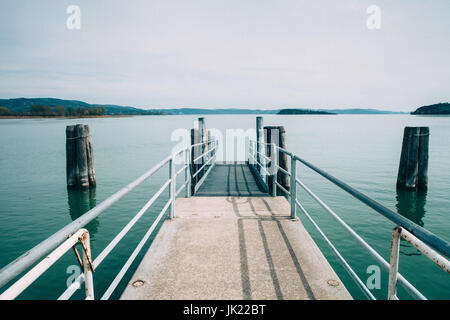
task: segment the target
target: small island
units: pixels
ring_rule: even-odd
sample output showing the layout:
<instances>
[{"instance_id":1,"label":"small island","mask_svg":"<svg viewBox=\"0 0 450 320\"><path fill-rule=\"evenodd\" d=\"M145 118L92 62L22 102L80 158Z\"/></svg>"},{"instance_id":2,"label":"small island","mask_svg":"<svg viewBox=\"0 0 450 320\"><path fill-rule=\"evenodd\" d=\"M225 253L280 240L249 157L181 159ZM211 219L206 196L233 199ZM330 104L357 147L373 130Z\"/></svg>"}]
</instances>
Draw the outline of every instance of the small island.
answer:
<instances>
[{"instance_id":1,"label":"small island","mask_svg":"<svg viewBox=\"0 0 450 320\"><path fill-rule=\"evenodd\" d=\"M336 113L329 112L325 111L314 110L310 109L282 109L276 114L281 115L336 115Z\"/></svg>"},{"instance_id":2,"label":"small island","mask_svg":"<svg viewBox=\"0 0 450 320\"><path fill-rule=\"evenodd\" d=\"M423 106L419 108L410 114L414 115L450 115L450 103L440 103L431 105L425 106Z\"/></svg>"}]
</instances>

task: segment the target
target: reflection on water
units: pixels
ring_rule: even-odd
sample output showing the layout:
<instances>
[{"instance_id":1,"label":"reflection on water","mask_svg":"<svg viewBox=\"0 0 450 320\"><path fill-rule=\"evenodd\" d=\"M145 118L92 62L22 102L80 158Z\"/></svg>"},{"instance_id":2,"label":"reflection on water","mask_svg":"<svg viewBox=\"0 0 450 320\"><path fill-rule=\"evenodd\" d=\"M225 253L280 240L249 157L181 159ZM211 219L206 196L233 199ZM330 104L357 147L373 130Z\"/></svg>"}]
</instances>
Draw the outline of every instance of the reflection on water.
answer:
<instances>
[{"instance_id":1,"label":"reflection on water","mask_svg":"<svg viewBox=\"0 0 450 320\"><path fill-rule=\"evenodd\" d=\"M427 192L426 190L420 191L411 192L402 190L398 190L396 199L397 201L396 207L398 213L419 225L423 227L424 225L423 220L422 220L426 212L425 208Z\"/></svg>"},{"instance_id":2,"label":"reflection on water","mask_svg":"<svg viewBox=\"0 0 450 320\"><path fill-rule=\"evenodd\" d=\"M82 215L96 206L96 193L95 188L87 190L67 190L68 194L68 201L70 216L73 221L77 219ZM98 230L99 222L97 218L94 219L85 227L89 232L92 239Z\"/></svg>"},{"instance_id":3,"label":"reflection on water","mask_svg":"<svg viewBox=\"0 0 450 320\"><path fill-rule=\"evenodd\" d=\"M398 213L422 227L424 226L423 218L426 212L425 206L426 204L427 190L413 191L397 190L397 196L396 198L397 202L396 207ZM420 253L408 242L402 239L401 244L401 253L409 256L414 255L420 255Z\"/></svg>"}]
</instances>

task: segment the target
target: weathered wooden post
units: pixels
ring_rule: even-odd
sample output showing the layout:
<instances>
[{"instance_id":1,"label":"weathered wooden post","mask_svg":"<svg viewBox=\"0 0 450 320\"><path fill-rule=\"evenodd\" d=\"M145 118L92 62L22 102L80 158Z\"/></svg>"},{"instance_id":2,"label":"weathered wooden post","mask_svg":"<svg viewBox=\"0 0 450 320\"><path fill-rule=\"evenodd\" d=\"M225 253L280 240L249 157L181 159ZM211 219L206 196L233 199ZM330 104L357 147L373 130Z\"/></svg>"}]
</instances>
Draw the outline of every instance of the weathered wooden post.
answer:
<instances>
[{"instance_id":1,"label":"weathered wooden post","mask_svg":"<svg viewBox=\"0 0 450 320\"><path fill-rule=\"evenodd\" d=\"M207 140L206 133L205 118L201 116L198 120L200 140L199 142L203 144L199 147L201 152L199 156L205 153L206 149L206 138ZM205 157L203 156L202 155L199 165L200 168L204 165L205 161ZM200 173L199 174L199 180L203 175L206 169L202 169Z\"/></svg>"},{"instance_id":2,"label":"weathered wooden post","mask_svg":"<svg viewBox=\"0 0 450 320\"><path fill-rule=\"evenodd\" d=\"M200 139L199 130L198 130L194 128L192 129L191 130L191 153L190 151L191 157L190 163L191 169L190 168L191 180L191 195L194 195L195 191L195 187L197 183L199 180L199 174L197 174L194 178L194 175L200 167L198 163L199 163L199 160L195 161L195 159L199 157L200 155L201 146L193 146L200 142Z\"/></svg>"},{"instance_id":3,"label":"weathered wooden post","mask_svg":"<svg viewBox=\"0 0 450 320\"><path fill-rule=\"evenodd\" d=\"M264 134L263 129L263 117L259 116L260 117L256 117L256 149L257 153L256 156L257 163L261 163L260 156L261 149L260 147L260 143L262 143L261 138L263 138ZM256 163L256 168L259 173L262 171L259 165L257 164Z\"/></svg>"},{"instance_id":4,"label":"weathered wooden post","mask_svg":"<svg viewBox=\"0 0 450 320\"><path fill-rule=\"evenodd\" d=\"M70 189L88 189L96 186L93 151L93 144L88 125L83 125L79 124L74 126L66 126L66 169L67 187Z\"/></svg>"},{"instance_id":5,"label":"weathered wooden post","mask_svg":"<svg viewBox=\"0 0 450 320\"><path fill-rule=\"evenodd\" d=\"M419 154L418 177L418 188L422 190L427 189L428 185L428 170L429 148L429 136L430 134L429 127L420 127L419 146Z\"/></svg>"},{"instance_id":6,"label":"weathered wooden post","mask_svg":"<svg viewBox=\"0 0 450 320\"><path fill-rule=\"evenodd\" d=\"M283 126L266 126L264 128L265 142L269 144L273 143L277 146L286 150L285 130ZM273 195L277 194L272 189L276 186L274 182L274 178L276 174L276 181L288 191L290 190L290 180L289 176L280 170L276 170L271 164L271 170L274 174L268 177L269 192ZM280 151L274 155L276 161L281 168L289 172L288 165L287 154ZM267 145L267 156L272 158L273 147Z\"/></svg>"},{"instance_id":7,"label":"weathered wooden post","mask_svg":"<svg viewBox=\"0 0 450 320\"><path fill-rule=\"evenodd\" d=\"M290 189L290 177L286 174L282 172L278 172L278 180L281 185L287 190L289 191ZM286 139L286 132L284 126L279 126L279 147L285 150L287 150ZM278 155L279 157L279 166L284 169L284 170L289 171L288 166L288 155L285 153L280 151Z\"/></svg>"},{"instance_id":8,"label":"weathered wooden post","mask_svg":"<svg viewBox=\"0 0 450 320\"><path fill-rule=\"evenodd\" d=\"M273 155L275 151L273 146L271 145L272 141L272 132L271 127L264 127L264 140L266 144L266 156L272 160L269 167L265 169L268 169L269 174L267 178L267 184L269 191L269 192L272 196L276 196L276 186L275 181L276 181L275 177L277 172L277 168L275 166L276 159L275 155Z\"/></svg>"},{"instance_id":9,"label":"weathered wooden post","mask_svg":"<svg viewBox=\"0 0 450 320\"><path fill-rule=\"evenodd\" d=\"M428 184L428 180L427 176L428 166L429 138L429 127L405 127L404 132L401 155L397 180L397 188L412 191L419 189L426 189Z\"/></svg>"}]
</instances>

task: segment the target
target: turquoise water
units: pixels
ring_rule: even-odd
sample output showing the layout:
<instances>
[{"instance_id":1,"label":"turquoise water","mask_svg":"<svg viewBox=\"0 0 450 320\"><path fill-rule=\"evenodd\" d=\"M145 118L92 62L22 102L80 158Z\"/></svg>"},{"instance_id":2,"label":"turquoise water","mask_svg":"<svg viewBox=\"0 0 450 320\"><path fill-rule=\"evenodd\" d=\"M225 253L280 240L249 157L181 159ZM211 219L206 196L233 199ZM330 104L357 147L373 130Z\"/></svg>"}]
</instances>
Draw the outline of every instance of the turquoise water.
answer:
<instances>
[{"instance_id":1,"label":"turquoise water","mask_svg":"<svg viewBox=\"0 0 450 320\"><path fill-rule=\"evenodd\" d=\"M168 155L176 143L171 141L171 134L178 128L191 128L196 116L169 116L147 117L62 120L58 119L0 120L0 267L4 266L139 176ZM285 125L288 149L360 190L389 208L400 213L449 241L450 173L448 169L450 162L450 117L420 117L405 115L273 116L264 116L264 125ZM297 175L388 261L392 223L308 169L300 165ZM397 194L395 187L403 130L407 126L430 126L429 188L427 192ZM89 124L93 138L97 187L95 192L68 192L65 186L65 126L77 123ZM94 257L98 255L109 242L139 210L167 177L165 169L125 197L88 225L91 234ZM399 271L429 299L448 299L450 291L449 276L407 244L402 242ZM362 279L366 281L371 274L366 272L368 267L377 264L344 230L302 191L298 193L306 208ZM145 215L113 252L98 268L94 276L96 298L100 297L106 289L159 212L167 199L166 193ZM22 295L20 299L55 299L65 290L67 278L66 267L77 263L74 254L69 252ZM206 127L224 130L231 128L254 129L255 116L227 116L206 116ZM354 297L360 299L364 298L304 216L299 216ZM378 299L386 299L388 274L381 270L381 288L371 290ZM112 297L117 298L139 261L140 256ZM399 298L409 297L400 289ZM74 298L82 298L81 289Z\"/></svg>"}]
</instances>

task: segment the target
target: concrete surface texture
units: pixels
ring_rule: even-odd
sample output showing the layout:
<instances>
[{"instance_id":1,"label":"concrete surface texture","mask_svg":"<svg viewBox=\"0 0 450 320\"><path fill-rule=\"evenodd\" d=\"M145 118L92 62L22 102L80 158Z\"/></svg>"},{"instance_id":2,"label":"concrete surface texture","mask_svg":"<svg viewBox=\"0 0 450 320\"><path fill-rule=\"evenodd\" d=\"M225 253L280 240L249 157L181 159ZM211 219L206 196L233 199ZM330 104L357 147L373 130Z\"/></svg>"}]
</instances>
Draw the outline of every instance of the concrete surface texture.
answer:
<instances>
[{"instance_id":1,"label":"concrete surface texture","mask_svg":"<svg viewBox=\"0 0 450 320\"><path fill-rule=\"evenodd\" d=\"M352 298L340 280L298 219L292 221L289 217L289 204L284 197L193 197L177 199L175 208L176 218L165 221L159 232L122 295L121 299L162 299L202 300L209 299L237 300L264 299L348 299Z\"/></svg>"}]
</instances>

